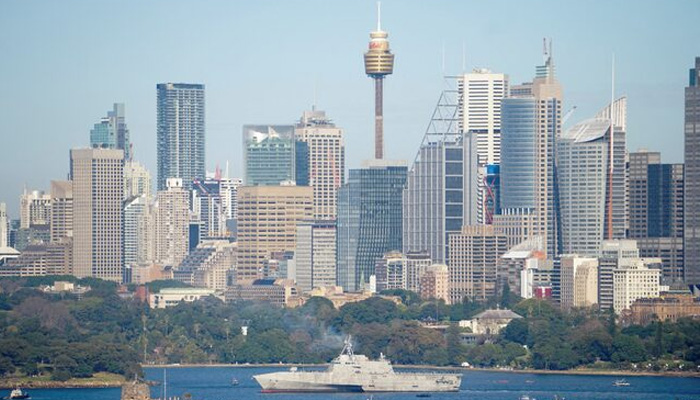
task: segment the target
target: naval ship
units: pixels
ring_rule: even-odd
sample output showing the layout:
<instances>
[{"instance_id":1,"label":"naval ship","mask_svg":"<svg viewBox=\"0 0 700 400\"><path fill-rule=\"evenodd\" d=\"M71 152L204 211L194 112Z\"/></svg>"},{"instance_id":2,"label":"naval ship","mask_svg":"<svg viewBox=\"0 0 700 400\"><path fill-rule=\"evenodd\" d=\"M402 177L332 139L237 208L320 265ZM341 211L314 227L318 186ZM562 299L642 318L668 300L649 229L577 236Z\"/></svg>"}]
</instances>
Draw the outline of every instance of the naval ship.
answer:
<instances>
[{"instance_id":1,"label":"naval ship","mask_svg":"<svg viewBox=\"0 0 700 400\"><path fill-rule=\"evenodd\" d=\"M255 375L254 379L260 384L263 393L292 392L435 392L458 391L461 383L462 374L448 373L398 373L394 371L390 362L382 354L378 360L369 360L366 356L353 353L351 341L348 337L339 356L334 359L325 371L301 371L294 367L286 371Z\"/></svg>"}]
</instances>

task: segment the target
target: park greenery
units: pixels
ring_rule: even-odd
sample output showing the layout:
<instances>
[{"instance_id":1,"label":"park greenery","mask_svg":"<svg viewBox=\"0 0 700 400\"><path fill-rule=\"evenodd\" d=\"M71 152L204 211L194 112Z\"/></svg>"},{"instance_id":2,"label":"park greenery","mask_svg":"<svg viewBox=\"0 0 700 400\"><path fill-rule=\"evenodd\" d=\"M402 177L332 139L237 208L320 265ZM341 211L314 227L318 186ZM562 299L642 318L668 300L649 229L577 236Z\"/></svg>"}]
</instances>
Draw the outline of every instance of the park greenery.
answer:
<instances>
[{"instance_id":1,"label":"park greenery","mask_svg":"<svg viewBox=\"0 0 700 400\"><path fill-rule=\"evenodd\" d=\"M141 374L141 364L278 363L326 363L337 354L347 334L352 334L357 352L373 357L383 354L397 364L418 364L444 366L504 367L561 370L588 368L639 370L697 370L700 363L700 322L687 319L675 323L655 322L646 326L619 327L611 313L588 310L561 311L549 301L533 299L523 300L510 293L483 303L466 300L454 305L422 300L414 292L394 291L382 293L400 299L399 303L377 296L336 309L328 299L315 297L295 309L277 308L267 303L241 302L227 304L212 297L166 309L151 309L145 304L118 291L115 284L94 279L78 279L71 277L0 279L0 376L39 376L59 381L102 373L114 373L129 377ZM480 338L476 345L463 345L461 338L466 332L457 326L456 321L468 319L484 309L505 306L524 317L513 321L497 336ZM50 293L37 289L58 279L72 281L92 289L81 296L65 293ZM154 288L169 287L171 282L153 283ZM444 325L442 329L426 327L432 324Z\"/></svg>"}]
</instances>

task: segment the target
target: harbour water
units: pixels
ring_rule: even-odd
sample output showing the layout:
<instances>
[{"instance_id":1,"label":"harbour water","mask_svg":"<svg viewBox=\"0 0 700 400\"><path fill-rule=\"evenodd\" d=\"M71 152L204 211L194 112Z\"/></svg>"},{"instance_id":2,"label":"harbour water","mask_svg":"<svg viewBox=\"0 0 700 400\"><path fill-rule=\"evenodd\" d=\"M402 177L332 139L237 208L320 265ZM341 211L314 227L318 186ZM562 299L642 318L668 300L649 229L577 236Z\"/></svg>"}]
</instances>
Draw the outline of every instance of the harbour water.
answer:
<instances>
[{"instance_id":1,"label":"harbour water","mask_svg":"<svg viewBox=\"0 0 700 400\"><path fill-rule=\"evenodd\" d=\"M557 396L572 400L700 400L700 378L630 376L624 377L631 385L624 387L615 387L612 383L623 377L610 376L558 375L473 371L465 370L463 377L461 391L452 393L434 393L430 398L442 400L462 399L485 400L518 400L522 394L538 400L550 400ZM193 368L168 368L167 373L167 396L179 396L182 400L188 392L193 400L236 400L240 399L293 400L312 399L364 400L368 398L368 394L356 393L332 394L260 394L260 388L252 378L254 374L283 370L279 368L239 367L197 367ZM62 389L30 390L33 400L119 400L120 389ZM385 393L371 396L376 400L399 400L416 399L416 393ZM146 379L161 382L163 375L163 368L146 368ZM151 392L153 399L162 396L162 386L152 386ZM238 382L237 387L231 384L235 378Z\"/></svg>"}]
</instances>

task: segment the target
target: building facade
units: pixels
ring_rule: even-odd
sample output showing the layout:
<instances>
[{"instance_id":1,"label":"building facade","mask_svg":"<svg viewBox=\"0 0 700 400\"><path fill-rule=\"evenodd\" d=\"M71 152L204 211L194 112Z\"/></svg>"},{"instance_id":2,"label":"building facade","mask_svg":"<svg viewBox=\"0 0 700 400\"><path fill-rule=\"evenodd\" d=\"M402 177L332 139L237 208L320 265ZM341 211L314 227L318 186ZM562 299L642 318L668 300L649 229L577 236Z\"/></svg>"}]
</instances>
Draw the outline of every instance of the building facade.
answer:
<instances>
[{"instance_id":1,"label":"building facade","mask_svg":"<svg viewBox=\"0 0 700 400\"><path fill-rule=\"evenodd\" d=\"M300 291L307 292L319 287L335 286L336 278L336 227L334 221L307 221L298 224L296 232L296 248L295 252L296 282Z\"/></svg>"},{"instance_id":2,"label":"building facade","mask_svg":"<svg viewBox=\"0 0 700 400\"><path fill-rule=\"evenodd\" d=\"M451 304L450 300L449 281L449 270L447 265L441 264L433 264L426 268L426 272L420 277L420 296L424 299L432 299L443 300L447 304Z\"/></svg>"},{"instance_id":3,"label":"building facade","mask_svg":"<svg viewBox=\"0 0 700 400\"><path fill-rule=\"evenodd\" d=\"M685 89L685 117L684 134L685 140L684 147L685 151L684 162L685 168L684 195L684 262L685 266L684 275L686 284L700 284L700 57L696 57L694 68L690 69L689 78L689 84Z\"/></svg>"},{"instance_id":4,"label":"building facade","mask_svg":"<svg viewBox=\"0 0 700 400\"><path fill-rule=\"evenodd\" d=\"M90 147L95 148L101 148L120 149L124 151L125 159L127 161L131 160L131 156L132 152L129 133L125 120L125 105L122 103L114 103L113 110L107 112L107 116L102 118L99 123L95 124L93 128L90 132Z\"/></svg>"},{"instance_id":5,"label":"building facade","mask_svg":"<svg viewBox=\"0 0 700 400\"><path fill-rule=\"evenodd\" d=\"M348 182L338 191L337 246L337 284L346 291L355 292L366 288L375 272L376 261L385 253L392 250L400 250L402 246L403 221L402 214L402 193L406 182L407 168L404 162L381 160L364 161L362 169L350 169Z\"/></svg>"},{"instance_id":6,"label":"building facade","mask_svg":"<svg viewBox=\"0 0 700 400\"><path fill-rule=\"evenodd\" d=\"M169 178L166 183L167 189L158 192L155 210L155 245L154 256L157 263L166 266L178 266L187 254L189 249L189 218L188 193L183 186L183 181L179 178Z\"/></svg>"},{"instance_id":7,"label":"building facade","mask_svg":"<svg viewBox=\"0 0 700 400\"><path fill-rule=\"evenodd\" d=\"M246 186L276 186L285 181L296 181L295 169L296 165L295 156L296 144L293 125L244 125L243 128L244 182Z\"/></svg>"},{"instance_id":8,"label":"building facade","mask_svg":"<svg viewBox=\"0 0 700 400\"><path fill-rule=\"evenodd\" d=\"M563 255L561 258L561 278L560 282L561 288L560 303L562 308L567 310L576 307L591 307L597 304L598 300L598 273L597 275L598 262L597 258L583 257L575 255Z\"/></svg>"},{"instance_id":9,"label":"building facade","mask_svg":"<svg viewBox=\"0 0 700 400\"><path fill-rule=\"evenodd\" d=\"M73 274L78 277L94 277L119 282L123 281L123 221L122 204L124 188L123 183L124 151L117 149L72 149L70 153L70 174L72 182L73 204Z\"/></svg>"},{"instance_id":10,"label":"building facade","mask_svg":"<svg viewBox=\"0 0 700 400\"><path fill-rule=\"evenodd\" d=\"M308 185L313 187L314 193L314 220L335 220L337 212L337 191L344 182L345 166L345 146L343 129L336 126L326 115L324 111L312 109L311 111L305 111L295 129L296 140L306 144L308 149L308 163L306 167L308 178Z\"/></svg>"},{"instance_id":11,"label":"building facade","mask_svg":"<svg viewBox=\"0 0 700 400\"><path fill-rule=\"evenodd\" d=\"M157 190L162 191L167 189L167 178L180 178L188 190L195 178L203 178L205 174L205 86L201 84L177 83L162 83L157 85Z\"/></svg>"}]
</instances>

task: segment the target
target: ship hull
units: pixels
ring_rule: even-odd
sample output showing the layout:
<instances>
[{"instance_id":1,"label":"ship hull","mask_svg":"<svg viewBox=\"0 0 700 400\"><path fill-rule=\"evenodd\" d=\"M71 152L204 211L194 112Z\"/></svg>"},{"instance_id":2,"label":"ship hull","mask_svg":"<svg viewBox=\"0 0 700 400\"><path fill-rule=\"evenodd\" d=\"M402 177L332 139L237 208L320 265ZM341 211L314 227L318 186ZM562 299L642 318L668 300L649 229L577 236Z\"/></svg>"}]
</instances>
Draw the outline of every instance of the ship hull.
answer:
<instances>
[{"instance_id":1,"label":"ship hull","mask_svg":"<svg viewBox=\"0 0 700 400\"><path fill-rule=\"evenodd\" d=\"M461 383L461 375L455 374L428 374L402 373L344 376L327 372L320 371L316 372L278 372L253 376L260 385L263 393L296 392L439 392L458 391Z\"/></svg>"}]
</instances>

